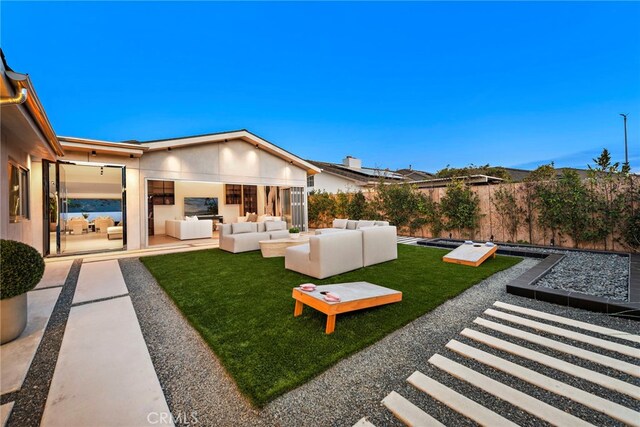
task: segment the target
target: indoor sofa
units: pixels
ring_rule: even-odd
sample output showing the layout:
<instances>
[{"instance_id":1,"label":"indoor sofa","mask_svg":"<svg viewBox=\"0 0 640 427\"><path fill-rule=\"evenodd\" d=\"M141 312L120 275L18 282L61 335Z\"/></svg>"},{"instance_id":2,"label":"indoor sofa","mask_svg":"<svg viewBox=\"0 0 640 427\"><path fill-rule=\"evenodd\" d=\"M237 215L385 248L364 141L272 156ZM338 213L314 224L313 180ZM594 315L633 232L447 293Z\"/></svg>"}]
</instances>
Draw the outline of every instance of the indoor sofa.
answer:
<instances>
[{"instance_id":1,"label":"indoor sofa","mask_svg":"<svg viewBox=\"0 0 640 427\"><path fill-rule=\"evenodd\" d=\"M371 226L353 230L346 230L342 232L331 232L310 236L308 244L290 247L285 250L285 268L316 278L321 279L371 265L397 259L397 231L395 226Z\"/></svg>"},{"instance_id":2,"label":"indoor sofa","mask_svg":"<svg viewBox=\"0 0 640 427\"><path fill-rule=\"evenodd\" d=\"M187 220L165 220L165 235L173 237L181 240L211 238L212 236L213 224L213 220L206 220L191 219Z\"/></svg>"},{"instance_id":3,"label":"indoor sofa","mask_svg":"<svg viewBox=\"0 0 640 427\"><path fill-rule=\"evenodd\" d=\"M285 221L268 221L264 222L245 222L229 224L224 224L220 225L219 248L228 252L236 253L259 250L260 249L259 242L263 240L268 240L286 238L290 237L287 229L287 225Z\"/></svg>"}]
</instances>

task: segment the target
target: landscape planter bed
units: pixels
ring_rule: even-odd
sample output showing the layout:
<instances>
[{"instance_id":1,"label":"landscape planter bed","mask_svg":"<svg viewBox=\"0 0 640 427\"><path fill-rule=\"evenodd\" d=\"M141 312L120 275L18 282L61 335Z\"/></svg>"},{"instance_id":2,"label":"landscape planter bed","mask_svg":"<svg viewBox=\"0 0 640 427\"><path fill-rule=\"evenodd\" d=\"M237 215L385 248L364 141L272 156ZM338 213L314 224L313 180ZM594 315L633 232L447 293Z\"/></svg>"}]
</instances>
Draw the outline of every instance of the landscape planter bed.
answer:
<instances>
[{"instance_id":1,"label":"landscape planter bed","mask_svg":"<svg viewBox=\"0 0 640 427\"><path fill-rule=\"evenodd\" d=\"M539 247L509 243L510 248L498 249L497 254L527 257L542 259L541 262L505 286L506 291L511 294L556 304L598 312L636 320L640 320L640 255L601 251L572 249L555 247ZM578 251L603 254L608 254L629 257L628 301L621 301L587 294L579 292L557 289L536 285L551 269L563 259L565 255L552 253L544 253L528 250L530 248L535 248L564 251ZM434 247L455 248L465 242L461 240L445 239L432 239L416 242L420 245Z\"/></svg>"}]
</instances>

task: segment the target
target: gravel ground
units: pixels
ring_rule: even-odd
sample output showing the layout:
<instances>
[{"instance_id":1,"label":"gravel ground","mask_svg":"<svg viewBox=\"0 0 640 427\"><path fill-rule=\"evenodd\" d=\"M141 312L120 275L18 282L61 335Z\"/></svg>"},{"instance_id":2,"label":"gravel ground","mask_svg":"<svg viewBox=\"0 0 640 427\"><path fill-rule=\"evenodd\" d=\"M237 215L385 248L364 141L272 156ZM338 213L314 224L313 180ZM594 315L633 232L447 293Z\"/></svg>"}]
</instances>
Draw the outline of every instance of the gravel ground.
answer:
<instances>
[{"instance_id":1,"label":"gravel ground","mask_svg":"<svg viewBox=\"0 0 640 427\"><path fill-rule=\"evenodd\" d=\"M572 251L534 247L526 247L499 245L504 249L517 249L542 253L558 253L566 256L545 276L535 285L551 288L577 292L623 301L628 301L629 271L629 257L622 255Z\"/></svg>"},{"instance_id":2,"label":"gravel ground","mask_svg":"<svg viewBox=\"0 0 640 427\"><path fill-rule=\"evenodd\" d=\"M536 285L552 288L579 292L621 301L628 301L629 271L629 257L625 256L597 254L582 252L567 252L562 260L545 276Z\"/></svg>"},{"instance_id":3,"label":"gravel ground","mask_svg":"<svg viewBox=\"0 0 640 427\"><path fill-rule=\"evenodd\" d=\"M200 425L223 426L253 425L296 426L349 426L365 415L376 426L401 425L379 402L393 389L447 425L471 425L470 421L407 384L405 380L415 369L420 371L523 426L546 425L518 409L429 365L428 358L437 353L456 361L593 423L605 426L620 425L614 420L567 399L559 397L449 351L443 346L453 338L517 363L517 359L471 341L458 334L467 326L507 340L500 334L475 325L471 322L497 300L520 305L637 334L637 322L550 304L506 294L505 284L539 262L529 258L508 270L498 273L360 352L343 360L311 381L278 398L261 410L254 409L242 396L215 356L195 331L182 316L145 268L135 258L119 261L155 366L173 414L196 414ZM528 367L595 394L639 410L638 401L531 362ZM549 352L544 348L515 339L509 341L638 385L639 380L580 359ZM601 353L637 364L636 360L602 350ZM500 324L498 319L483 316ZM556 340L569 342L561 338L551 337Z\"/></svg>"}]
</instances>

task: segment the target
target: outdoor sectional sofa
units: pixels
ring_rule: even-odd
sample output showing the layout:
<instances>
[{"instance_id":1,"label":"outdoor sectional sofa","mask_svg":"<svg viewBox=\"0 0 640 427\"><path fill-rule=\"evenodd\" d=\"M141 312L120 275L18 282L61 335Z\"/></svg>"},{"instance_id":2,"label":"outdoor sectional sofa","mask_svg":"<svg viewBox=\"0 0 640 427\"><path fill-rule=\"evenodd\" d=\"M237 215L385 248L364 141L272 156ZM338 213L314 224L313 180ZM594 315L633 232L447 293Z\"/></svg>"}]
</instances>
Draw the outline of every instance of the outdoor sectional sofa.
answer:
<instances>
[{"instance_id":1,"label":"outdoor sectional sofa","mask_svg":"<svg viewBox=\"0 0 640 427\"><path fill-rule=\"evenodd\" d=\"M310 237L308 244L286 248L285 255L285 268L313 277L320 279L364 267L397 259L397 231L395 226L381 225L364 227L357 229L343 229L324 232Z\"/></svg>"},{"instance_id":2,"label":"outdoor sectional sofa","mask_svg":"<svg viewBox=\"0 0 640 427\"><path fill-rule=\"evenodd\" d=\"M315 232L316 235L322 234L326 234L346 230L355 230L366 227L379 226L389 226L389 222L385 221L354 220L342 219L334 219L331 228L316 229Z\"/></svg>"},{"instance_id":3,"label":"outdoor sectional sofa","mask_svg":"<svg viewBox=\"0 0 640 427\"><path fill-rule=\"evenodd\" d=\"M286 238L290 237L287 229L287 225L285 221L267 221L265 222L245 222L229 224L222 224L220 228L219 245L220 249L230 252L235 253L260 250L259 241Z\"/></svg>"}]
</instances>

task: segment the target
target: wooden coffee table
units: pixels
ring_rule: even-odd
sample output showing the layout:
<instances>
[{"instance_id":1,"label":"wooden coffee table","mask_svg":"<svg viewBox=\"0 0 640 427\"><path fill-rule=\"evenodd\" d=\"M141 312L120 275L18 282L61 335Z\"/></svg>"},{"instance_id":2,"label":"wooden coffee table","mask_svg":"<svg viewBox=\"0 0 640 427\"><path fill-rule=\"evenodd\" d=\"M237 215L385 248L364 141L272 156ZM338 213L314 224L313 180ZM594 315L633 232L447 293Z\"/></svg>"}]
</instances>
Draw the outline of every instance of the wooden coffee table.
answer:
<instances>
[{"instance_id":1,"label":"wooden coffee table","mask_svg":"<svg viewBox=\"0 0 640 427\"><path fill-rule=\"evenodd\" d=\"M294 316L297 317L301 315L305 304L327 315L326 329L324 333L329 334L334 333L336 318L337 314L398 302L402 300L402 292L365 282L352 282L340 284L318 286L315 291L309 292L304 291L297 287L293 289L292 296L295 300ZM329 302L324 300L324 295L320 293L326 291L334 293L341 297L341 302Z\"/></svg>"},{"instance_id":2,"label":"wooden coffee table","mask_svg":"<svg viewBox=\"0 0 640 427\"><path fill-rule=\"evenodd\" d=\"M269 240L265 240L259 241L259 243L262 255L264 258L277 257L284 257L285 255L286 248L299 245L306 244L310 241L308 236L301 235L298 239L286 238Z\"/></svg>"}]
</instances>

